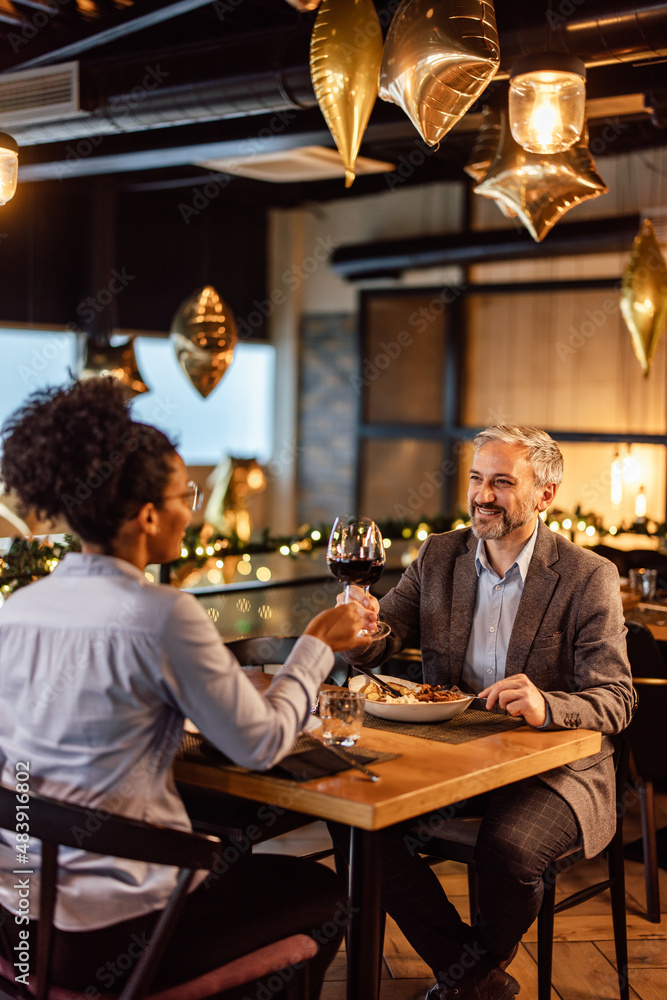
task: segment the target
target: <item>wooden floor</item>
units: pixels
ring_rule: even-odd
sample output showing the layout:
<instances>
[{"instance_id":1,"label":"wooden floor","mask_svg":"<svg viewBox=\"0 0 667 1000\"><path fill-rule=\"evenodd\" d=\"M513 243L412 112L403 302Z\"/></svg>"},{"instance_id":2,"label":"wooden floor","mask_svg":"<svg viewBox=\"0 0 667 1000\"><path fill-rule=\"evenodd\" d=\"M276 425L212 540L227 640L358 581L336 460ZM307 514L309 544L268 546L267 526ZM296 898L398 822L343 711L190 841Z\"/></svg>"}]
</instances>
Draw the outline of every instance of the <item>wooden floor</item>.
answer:
<instances>
[{"instance_id":1,"label":"wooden floor","mask_svg":"<svg viewBox=\"0 0 667 1000\"><path fill-rule=\"evenodd\" d=\"M608 894L604 894L556 917L553 968L552 1000L617 1000L619 994L614 962L614 947ZM627 860L626 864L628 937L629 941L630 993L632 1000L667 1000L667 871L661 871L661 902L663 917L661 924L649 923L645 918L645 900L642 864ZM433 981L430 971L409 945L394 923L388 918L385 940L381 1000L421 1000ZM330 843L324 824L316 823L260 846L258 851L304 854L326 847ZM509 970L521 985L520 1000L537 1000L536 931L534 925L527 933ZM435 869L452 900L466 919L468 914L465 866L444 861ZM558 892L562 894L605 877L606 864L594 861L580 864L558 879ZM343 947L329 969L320 1000L345 1000L345 955ZM624 838L626 843L640 836L639 818L636 803L630 802L624 825ZM656 795L656 822L658 827L667 826L667 792Z\"/></svg>"}]
</instances>

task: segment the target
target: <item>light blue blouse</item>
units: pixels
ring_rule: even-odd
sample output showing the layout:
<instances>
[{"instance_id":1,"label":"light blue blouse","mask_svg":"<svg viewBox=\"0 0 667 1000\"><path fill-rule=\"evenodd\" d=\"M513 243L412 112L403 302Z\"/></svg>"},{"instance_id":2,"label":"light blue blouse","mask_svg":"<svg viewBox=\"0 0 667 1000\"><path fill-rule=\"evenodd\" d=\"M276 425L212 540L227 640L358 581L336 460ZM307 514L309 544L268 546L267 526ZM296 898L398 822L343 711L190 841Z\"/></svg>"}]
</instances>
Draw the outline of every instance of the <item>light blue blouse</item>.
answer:
<instances>
[{"instance_id":1,"label":"light blue blouse","mask_svg":"<svg viewBox=\"0 0 667 1000\"><path fill-rule=\"evenodd\" d=\"M303 635L264 696L259 694L222 641L214 625L193 597L174 588L150 584L140 570L123 560L105 556L70 553L48 577L13 594L0 610L0 753L3 783L14 786L16 763L28 762L32 791L85 804L103 813L108 810L150 822L189 830L190 824L172 777L172 763L181 741L184 718L188 717L214 745L242 766L266 769L287 752L308 718L310 706L334 662L330 647L314 637ZM174 869L85 853L86 837L82 830L81 849L61 851L61 862L73 876L63 878L57 913L57 925L64 930L94 929L162 907L174 885ZM18 910L13 836L3 831L0 844L0 902L15 914ZM31 881L31 899L38 904L38 872ZM38 843L30 842L31 859L38 865Z\"/></svg>"}]
</instances>

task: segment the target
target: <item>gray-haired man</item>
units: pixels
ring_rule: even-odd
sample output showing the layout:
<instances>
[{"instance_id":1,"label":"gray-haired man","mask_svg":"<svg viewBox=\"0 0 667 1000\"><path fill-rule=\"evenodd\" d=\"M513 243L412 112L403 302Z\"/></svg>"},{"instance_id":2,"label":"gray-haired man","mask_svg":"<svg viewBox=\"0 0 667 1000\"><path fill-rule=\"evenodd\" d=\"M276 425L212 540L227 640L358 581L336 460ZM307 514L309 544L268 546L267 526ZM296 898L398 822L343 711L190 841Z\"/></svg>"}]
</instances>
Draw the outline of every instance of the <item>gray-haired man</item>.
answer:
<instances>
[{"instance_id":1,"label":"gray-haired man","mask_svg":"<svg viewBox=\"0 0 667 1000\"><path fill-rule=\"evenodd\" d=\"M421 648L424 681L433 684L457 684L487 698L487 709L497 705L536 728L587 728L604 733L600 754L496 790L473 804L484 814L476 849L479 914L472 928L462 921L403 828L393 828L386 836L382 903L438 978L428 1000L511 1000L520 986L504 969L541 906L543 871L568 847L582 842L587 857L599 853L611 839L616 823L612 745L607 735L621 731L630 721L633 699L617 570L612 563L553 534L538 517L553 501L562 476L562 455L549 434L534 428L497 425L478 434L468 493L471 528L429 537L397 586L379 603L356 589L353 595L366 604L368 625L380 618L391 625L391 634L360 653L345 654L350 662L378 665L406 646Z\"/></svg>"}]
</instances>

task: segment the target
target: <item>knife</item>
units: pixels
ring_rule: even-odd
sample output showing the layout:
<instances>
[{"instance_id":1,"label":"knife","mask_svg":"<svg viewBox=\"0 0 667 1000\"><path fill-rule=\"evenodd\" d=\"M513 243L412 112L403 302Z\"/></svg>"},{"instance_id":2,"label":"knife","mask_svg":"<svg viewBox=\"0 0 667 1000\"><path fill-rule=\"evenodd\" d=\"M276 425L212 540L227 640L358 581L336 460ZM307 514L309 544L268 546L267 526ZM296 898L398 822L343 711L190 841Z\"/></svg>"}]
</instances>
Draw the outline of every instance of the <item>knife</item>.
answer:
<instances>
[{"instance_id":1,"label":"knife","mask_svg":"<svg viewBox=\"0 0 667 1000\"><path fill-rule=\"evenodd\" d=\"M337 745L326 744L329 750L333 751L340 759L344 761L350 766L359 770L373 781L379 781L381 776L376 773L357 760L351 753Z\"/></svg>"}]
</instances>

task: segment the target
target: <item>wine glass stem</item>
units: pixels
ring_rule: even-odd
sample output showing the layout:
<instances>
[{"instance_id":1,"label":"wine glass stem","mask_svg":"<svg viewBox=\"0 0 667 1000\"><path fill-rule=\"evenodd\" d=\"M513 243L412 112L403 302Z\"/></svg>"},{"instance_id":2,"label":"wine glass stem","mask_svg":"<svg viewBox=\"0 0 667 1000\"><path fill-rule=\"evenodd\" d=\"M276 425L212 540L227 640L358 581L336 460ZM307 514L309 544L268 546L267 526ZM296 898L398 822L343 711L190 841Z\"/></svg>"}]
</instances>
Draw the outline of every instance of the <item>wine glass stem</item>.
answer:
<instances>
[{"instance_id":1,"label":"wine glass stem","mask_svg":"<svg viewBox=\"0 0 667 1000\"><path fill-rule=\"evenodd\" d=\"M349 583L345 585L344 592L344 599L343 603L345 604L349 604L350 602L350 585Z\"/></svg>"}]
</instances>

